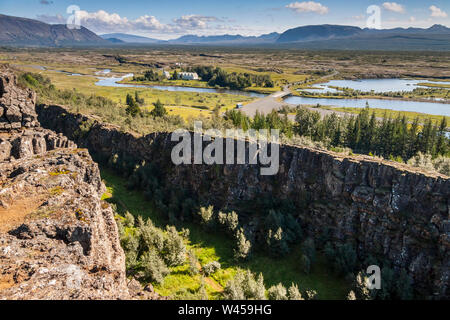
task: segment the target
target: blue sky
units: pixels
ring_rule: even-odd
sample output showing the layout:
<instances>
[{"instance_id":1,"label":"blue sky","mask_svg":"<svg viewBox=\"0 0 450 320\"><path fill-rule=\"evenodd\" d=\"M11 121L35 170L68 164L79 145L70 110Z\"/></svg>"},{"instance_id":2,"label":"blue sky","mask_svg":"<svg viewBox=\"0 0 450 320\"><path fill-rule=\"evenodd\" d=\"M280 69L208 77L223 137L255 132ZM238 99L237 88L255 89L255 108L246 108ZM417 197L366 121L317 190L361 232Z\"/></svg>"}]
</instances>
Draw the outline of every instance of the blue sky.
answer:
<instances>
[{"instance_id":1,"label":"blue sky","mask_svg":"<svg viewBox=\"0 0 450 320\"><path fill-rule=\"evenodd\" d=\"M293 27L312 24L338 24L365 27L368 16L366 10L371 5L378 5L381 10L381 28L406 27L428 27L434 24L442 24L450 26L450 0L427 1L421 0L394 1L354 0L339 1L333 0L302 1L286 0L223 0L219 1L209 0L91 0L0 0L0 13L31 18L50 23L65 23L70 15L66 9L71 5L77 5L81 10L76 14L82 25L98 33L122 32L164 39L174 38L184 34L208 35L213 34L231 34L258 35L275 31L282 32Z\"/></svg>"}]
</instances>

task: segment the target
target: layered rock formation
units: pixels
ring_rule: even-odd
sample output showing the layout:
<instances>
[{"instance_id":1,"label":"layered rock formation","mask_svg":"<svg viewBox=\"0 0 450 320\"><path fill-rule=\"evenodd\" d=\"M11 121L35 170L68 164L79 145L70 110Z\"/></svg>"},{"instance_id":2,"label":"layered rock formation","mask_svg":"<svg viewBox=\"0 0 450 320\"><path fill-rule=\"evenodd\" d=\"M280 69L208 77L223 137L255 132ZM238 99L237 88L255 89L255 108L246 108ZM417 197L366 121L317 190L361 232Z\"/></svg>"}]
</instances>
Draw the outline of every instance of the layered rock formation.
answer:
<instances>
[{"instance_id":1,"label":"layered rock formation","mask_svg":"<svg viewBox=\"0 0 450 320\"><path fill-rule=\"evenodd\" d=\"M124 254L120 246L117 228L111 208L100 199L105 190L97 164L93 162L87 150L77 149L75 144L61 135L40 127L35 110L35 93L17 87L15 76L6 69L0 69L0 299L130 299L125 274Z\"/></svg>"},{"instance_id":2,"label":"layered rock formation","mask_svg":"<svg viewBox=\"0 0 450 320\"><path fill-rule=\"evenodd\" d=\"M162 184L169 188L183 188L198 196L200 202L214 204L217 209L225 207L240 210L251 208L258 199L265 198L290 199L297 209L297 217L309 234L318 237L327 231L334 242L353 242L361 259L370 255L390 260L396 268L406 270L412 277L414 290L424 297L449 298L450 260L450 181L448 177L426 173L396 164L374 160L368 157L350 158L318 150L288 146L280 146L280 170L276 176L261 176L259 165L173 165L170 157L171 151L176 143L171 141L169 133L156 133L142 137L122 132L116 127L101 124L86 116L72 114L62 107L54 106L38 108L39 119L45 126L74 139L101 158L106 159L119 156L131 161L151 163L156 167Z\"/></svg>"}]
</instances>

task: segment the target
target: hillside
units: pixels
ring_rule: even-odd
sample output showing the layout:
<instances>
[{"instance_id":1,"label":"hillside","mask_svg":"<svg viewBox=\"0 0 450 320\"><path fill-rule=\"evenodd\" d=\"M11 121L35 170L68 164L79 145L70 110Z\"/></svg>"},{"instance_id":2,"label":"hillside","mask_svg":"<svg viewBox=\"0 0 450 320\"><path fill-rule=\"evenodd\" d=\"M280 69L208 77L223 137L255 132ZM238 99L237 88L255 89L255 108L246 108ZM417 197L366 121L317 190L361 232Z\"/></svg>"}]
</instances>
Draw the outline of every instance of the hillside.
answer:
<instances>
[{"instance_id":1,"label":"hillside","mask_svg":"<svg viewBox=\"0 0 450 320\"><path fill-rule=\"evenodd\" d=\"M318 25L316 26L308 26L300 27L288 30L281 34L277 41L278 43L297 42L304 41L321 40L325 40L355 36L362 33L362 29L356 27L348 26L326 25Z\"/></svg>"},{"instance_id":2,"label":"hillside","mask_svg":"<svg viewBox=\"0 0 450 320\"><path fill-rule=\"evenodd\" d=\"M160 40L146 37L128 34L120 33L109 33L111 34L106 34L100 35L100 37L106 40L114 39L118 39L124 43L139 43L143 44L156 43L161 42Z\"/></svg>"},{"instance_id":3,"label":"hillside","mask_svg":"<svg viewBox=\"0 0 450 320\"><path fill-rule=\"evenodd\" d=\"M29 46L63 46L86 45L106 45L110 43L84 27L72 30L67 28L66 25L51 25L35 20L24 18L0 15L0 45Z\"/></svg>"}]
</instances>

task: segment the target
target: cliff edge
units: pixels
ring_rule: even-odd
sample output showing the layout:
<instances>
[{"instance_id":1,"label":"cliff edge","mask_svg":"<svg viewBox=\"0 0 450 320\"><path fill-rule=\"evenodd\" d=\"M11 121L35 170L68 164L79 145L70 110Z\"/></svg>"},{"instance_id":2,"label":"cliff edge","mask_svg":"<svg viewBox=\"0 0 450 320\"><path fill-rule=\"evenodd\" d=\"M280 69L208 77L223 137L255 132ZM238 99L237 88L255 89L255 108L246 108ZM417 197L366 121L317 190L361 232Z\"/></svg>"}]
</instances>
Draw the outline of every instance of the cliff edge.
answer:
<instances>
[{"instance_id":1,"label":"cliff edge","mask_svg":"<svg viewBox=\"0 0 450 320\"><path fill-rule=\"evenodd\" d=\"M40 127L35 110L35 95L32 91L19 88L14 74L4 67L0 73L0 299L130 299L127 286L124 257L120 244L113 212L109 205L100 200L105 188L102 182L97 164L93 162L87 150L80 149L65 137Z\"/></svg>"}]
</instances>

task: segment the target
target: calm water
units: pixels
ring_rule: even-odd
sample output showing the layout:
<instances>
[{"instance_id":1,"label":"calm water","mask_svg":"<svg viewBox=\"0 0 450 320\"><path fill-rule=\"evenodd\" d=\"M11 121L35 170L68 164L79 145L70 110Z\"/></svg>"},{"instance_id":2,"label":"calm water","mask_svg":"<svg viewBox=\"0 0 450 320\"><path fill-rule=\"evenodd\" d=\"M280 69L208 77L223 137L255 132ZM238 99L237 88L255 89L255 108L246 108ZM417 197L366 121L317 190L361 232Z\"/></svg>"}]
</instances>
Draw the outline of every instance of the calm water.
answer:
<instances>
[{"instance_id":1,"label":"calm water","mask_svg":"<svg viewBox=\"0 0 450 320\"><path fill-rule=\"evenodd\" d=\"M372 99L336 99L316 98L312 98L291 96L283 100L287 103L297 105L303 104L306 105L316 105L318 104L327 106L342 107L364 108L368 101L370 108L376 108L389 109L399 111L408 111L426 113L434 115L441 115L450 116L450 104L427 102L406 101L396 100Z\"/></svg>"},{"instance_id":2,"label":"calm water","mask_svg":"<svg viewBox=\"0 0 450 320\"><path fill-rule=\"evenodd\" d=\"M286 103L297 105L301 104L308 105L322 105L340 107L349 107L364 108L367 101L370 107L375 108L389 109L399 111L408 111L450 116L450 104L440 103L393 100L373 99L334 99L318 98L296 97L292 96L285 99ZM382 92L411 91L417 88L417 83L427 83L450 84L450 82L438 82L423 80L387 79L369 79L365 80L332 80L327 83L314 85L323 89L307 89L304 91L313 92L336 92L336 90L327 86L346 87L351 88L356 90ZM151 88L159 90L187 92L212 93L222 93L247 96L251 97L262 98L268 96L264 94L234 90L172 86L158 86L142 85L124 84L116 83L126 78L133 77L132 73L119 77L99 77L95 85L100 86L138 88ZM97 72L98 75L105 75L110 73L111 69L107 69ZM50 70L65 73L71 76L78 76L81 74L75 74L60 70ZM43 70L49 70L45 67L36 65L32 65L31 67Z\"/></svg>"},{"instance_id":3,"label":"calm water","mask_svg":"<svg viewBox=\"0 0 450 320\"><path fill-rule=\"evenodd\" d=\"M263 98L268 95L258 93L234 90L207 88L184 87L180 86L167 86L149 85L145 85L123 84L118 82L126 78L133 77L133 74L129 74L122 77L98 77L99 81L94 84L100 86L118 87L133 88L150 88L160 90L175 92L186 92L209 93L223 93L227 94L240 95L252 97Z\"/></svg>"},{"instance_id":4,"label":"calm water","mask_svg":"<svg viewBox=\"0 0 450 320\"><path fill-rule=\"evenodd\" d=\"M420 88L419 83L450 84L450 82L440 82L425 80L418 80L396 79L367 79L363 80L332 80L324 84L317 85L324 89L309 89L303 90L309 92L336 92L336 90L330 87L348 88L365 92L369 92L373 91L378 93L391 92L406 91L410 92L417 88Z\"/></svg>"}]
</instances>

